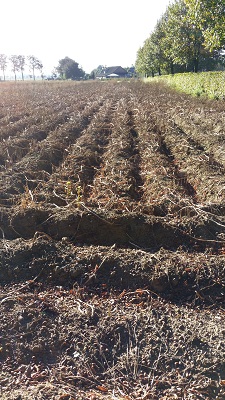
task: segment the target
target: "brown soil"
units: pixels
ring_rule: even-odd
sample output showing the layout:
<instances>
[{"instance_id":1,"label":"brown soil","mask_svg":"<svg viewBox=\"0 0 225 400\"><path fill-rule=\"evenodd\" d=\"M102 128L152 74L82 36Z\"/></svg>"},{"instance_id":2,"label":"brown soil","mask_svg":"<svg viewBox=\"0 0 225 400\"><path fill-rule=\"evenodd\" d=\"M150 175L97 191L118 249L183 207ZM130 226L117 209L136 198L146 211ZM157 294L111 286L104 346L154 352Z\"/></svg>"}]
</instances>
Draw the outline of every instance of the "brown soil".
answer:
<instances>
[{"instance_id":1,"label":"brown soil","mask_svg":"<svg viewBox=\"0 0 225 400\"><path fill-rule=\"evenodd\" d=\"M13 400L50 399L60 400L85 399L127 400L142 399L224 399L225 373L225 321L224 298L225 276L225 207L224 102L196 99L171 91L163 86L127 81L74 83L61 82L1 84L0 135L1 140L0 157L0 283L0 398Z\"/></svg>"}]
</instances>

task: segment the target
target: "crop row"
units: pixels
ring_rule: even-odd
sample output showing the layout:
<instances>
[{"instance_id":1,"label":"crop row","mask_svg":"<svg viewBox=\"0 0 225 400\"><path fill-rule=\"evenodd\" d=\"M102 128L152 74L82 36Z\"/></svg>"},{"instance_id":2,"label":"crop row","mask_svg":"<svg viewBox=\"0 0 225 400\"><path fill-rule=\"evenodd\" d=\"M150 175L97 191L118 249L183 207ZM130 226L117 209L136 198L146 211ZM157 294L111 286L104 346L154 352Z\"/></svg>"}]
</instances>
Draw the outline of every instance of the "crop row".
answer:
<instances>
[{"instance_id":1,"label":"crop row","mask_svg":"<svg viewBox=\"0 0 225 400\"><path fill-rule=\"evenodd\" d=\"M131 86L116 87L109 93L108 88L103 87L100 94L98 85L91 98L88 97L89 89L86 93L87 100L79 98L79 92L74 95L72 105L70 96L70 107L66 109L67 115L60 116L53 106L51 118L36 126L34 133L32 124L22 133L16 132L14 138L9 135L2 145L2 181L11 175L25 173L33 179L42 179L44 172L47 190L51 182L72 181L74 185L82 186L88 201L100 207L120 208L121 202L125 207L132 202L153 206L174 201L176 197L189 197L194 201L203 203L218 202L223 198L224 166L214 155L213 151L205 151L204 142L200 144L194 133L187 132L169 118L168 107L165 111L162 97L143 87L133 87L131 96ZM220 144L215 144L215 148L220 148Z\"/></svg>"},{"instance_id":2,"label":"crop row","mask_svg":"<svg viewBox=\"0 0 225 400\"><path fill-rule=\"evenodd\" d=\"M223 153L224 145L220 135L216 135L213 131L210 135L204 126L204 122L198 124L196 130L194 122L192 128L186 129L189 120L196 118L196 106L206 109L205 112L211 107L211 113L214 117L209 126L209 130L212 123L215 123L214 130L221 128L221 121L216 126L216 112L217 103L208 102L204 103L196 103L188 97L168 92L162 87L149 86L145 94L140 112L150 114L152 120L158 131L158 138L160 137L166 154L175 167L179 178L179 171L183 173L184 179L186 179L188 192L193 194L200 204L219 202L224 200L224 170L225 164L220 154ZM154 104L151 110L145 111L148 109L143 104ZM179 115L179 124L177 123L176 110ZM221 110L217 113L220 117ZM186 106L188 102L189 110Z\"/></svg>"},{"instance_id":3,"label":"crop row","mask_svg":"<svg viewBox=\"0 0 225 400\"><path fill-rule=\"evenodd\" d=\"M152 222L147 221L145 227L141 227L141 223L134 215L159 218L162 243L167 243L169 231L175 236L176 225L186 223L190 235L194 223L198 227L212 222L210 240L214 240L214 232L223 230L225 181L224 176L224 164L216 159L221 144L215 140L209 153L206 142L200 142L199 132L185 130L186 121L191 117L184 114L182 122L178 124L173 117L176 97L161 86L145 85L139 82L100 83L61 86L66 112L56 103L61 99L56 86L50 84L53 106L51 110L51 118L37 125L34 133L32 123L25 133L16 132L3 141L1 168L0 201L5 221L12 221L14 214L16 230L23 214L29 214L24 220L28 230L27 236L44 227L36 229L35 225L50 219L52 224L46 226L46 232L54 236L62 232L69 236L75 231L81 228L81 236L88 240L87 232L99 235L99 242L110 243L114 239L126 243L129 226L136 230L132 235L138 239L138 229L142 230L142 244L148 238L154 237ZM102 216L103 220L120 215L129 215L125 219L121 216L120 229L109 228L111 238L105 239L105 225L100 233L97 226L90 217L97 214ZM88 213L80 223L74 213ZM174 225L164 229L163 223ZM26 141L27 145L22 148L21 141ZM9 158L9 163L4 158L6 153ZM190 100L184 96L184 104ZM64 119L58 124L62 114ZM28 217L32 226L28 227ZM202 109L209 106L201 104ZM41 89L46 90L48 85Z\"/></svg>"}]
</instances>

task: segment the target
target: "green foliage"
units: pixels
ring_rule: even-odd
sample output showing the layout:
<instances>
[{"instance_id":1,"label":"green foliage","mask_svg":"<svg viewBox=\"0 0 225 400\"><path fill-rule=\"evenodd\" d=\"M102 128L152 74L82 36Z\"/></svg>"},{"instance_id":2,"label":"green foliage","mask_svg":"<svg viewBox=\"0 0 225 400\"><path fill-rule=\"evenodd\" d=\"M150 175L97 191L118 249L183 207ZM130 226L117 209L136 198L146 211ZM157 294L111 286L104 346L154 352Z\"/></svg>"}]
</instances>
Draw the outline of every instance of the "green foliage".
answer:
<instances>
[{"instance_id":1,"label":"green foliage","mask_svg":"<svg viewBox=\"0 0 225 400\"><path fill-rule=\"evenodd\" d=\"M206 56L206 52L203 47L203 41L204 41L202 32L197 25L193 24L190 20L185 2L180 0L169 6L167 12L168 17L165 29L166 29L167 51L169 51L170 58L177 64L184 65L186 70L191 70L198 73L199 62L202 55Z\"/></svg>"},{"instance_id":2,"label":"green foliage","mask_svg":"<svg viewBox=\"0 0 225 400\"><path fill-rule=\"evenodd\" d=\"M206 48L212 50L216 48L222 47L225 43L225 0L184 0L187 6L188 10L188 15L191 22L199 27L199 29L202 29L203 34Z\"/></svg>"},{"instance_id":3,"label":"green foliage","mask_svg":"<svg viewBox=\"0 0 225 400\"><path fill-rule=\"evenodd\" d=\"M221 71L217 72L204 72L196 74L190 73L171 75L165 75L154 79L154 83L157 79L160 82L164 82L177 90L190 94L194 96L203 96L212 99L225 99L225 71ZM151 82L150 77L147 81Z\"/></svg>"},{"instance_id":4,"label":"green foliage","mask_svg":"<svg viewBox=\"0 0 225 400\"><path fill-rule=\"evenodd\" d=\"M61 78L64 79L80 80L81 79L84 77L85 73L79 66L79 64L75 61L68 57L62 58L64 59L59 60L59 63L56 69L60 75Z\"/></svg>"},{"instance_id":5,"label":"green foliage","mask_svg":"<svg viewBox=\"0 0 225 400\"><path fill-rule=\"evenodd\" d=\"M154 76L155 66L154 48L152 43L150 39L146 39L144 46L139 49L138 51L138 55L137 60L135 65L135 69L138 73L139 75L146 76L150 76L148 75Z\"/></svg>"},{"instance_id":6,"label":"green foliage","mask_svg":"<svg viewBox=\"0 0 225 400\"><path fill-rule=\"evenodd\" d=\"M142 47L137 51L136 69L139 74L147 76L164 73L185 72L198 72L200 67L205 70L211 70L216 68L216 61L219 66L219 61L212 52L212 50L221 48L225 43L225 0L207 0L201 1L197 0L176 0L168 6L166 11L157 23L153 31L145 41Z\"/></svg>"},{"instance_id":7,"label":"green foliage","mask_svg":"<svg viewBox=\"0 0 225 400\"><path fill-rule=\"evenodd\" d=\"M135 64L135 69L140 75L149 76L154 76L156 72L161 76L161 70L165 68L168 62L166 56L165 57L164 40L165 34L164 36L163 23L164 23L163 18L157 23L155 31L151 34L149 38L146 39L143 46L138 50L136 63Z\"/></svg>"}]
</instances>

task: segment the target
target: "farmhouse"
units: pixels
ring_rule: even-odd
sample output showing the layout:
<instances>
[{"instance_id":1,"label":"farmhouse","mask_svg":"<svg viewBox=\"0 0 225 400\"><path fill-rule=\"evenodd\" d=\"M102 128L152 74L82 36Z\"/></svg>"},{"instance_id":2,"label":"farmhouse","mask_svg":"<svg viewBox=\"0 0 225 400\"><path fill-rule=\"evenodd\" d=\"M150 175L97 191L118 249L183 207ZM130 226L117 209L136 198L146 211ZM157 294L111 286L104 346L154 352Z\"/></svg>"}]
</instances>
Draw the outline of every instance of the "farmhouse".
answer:
<instances>
[{"instance_id":1,"label":"farmhouse","mask_svg":"<svg viewBox=\"0 0 225 400\"><path fill-rule=\"evenodd\" d=\"M100 73L96 75L96 79L100 79L121 78L125 78L127 75L127 71L123 68L120 66L114 66L112 67L108 67L102 70L101 73Z\"/></svg>"}]
</instances>

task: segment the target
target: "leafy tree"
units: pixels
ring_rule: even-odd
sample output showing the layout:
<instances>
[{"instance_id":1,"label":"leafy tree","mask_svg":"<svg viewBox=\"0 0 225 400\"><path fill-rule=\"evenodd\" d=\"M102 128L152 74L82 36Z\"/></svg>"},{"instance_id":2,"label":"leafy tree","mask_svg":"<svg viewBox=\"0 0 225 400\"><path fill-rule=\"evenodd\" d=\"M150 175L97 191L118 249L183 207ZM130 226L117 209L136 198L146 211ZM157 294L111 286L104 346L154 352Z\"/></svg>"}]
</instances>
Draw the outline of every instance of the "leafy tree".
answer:
<instances>
[{"instance_id":1,"label":"leafy tree","mask_svg":"<svg viewBox=\"0 0 225 400\"><path fill-rule=\"evenodd\" d=\"M168 6L166 11L157 23L149 38L145 41L143 46L138 50L136 64L136 70L143 75L153 75L157 72L159 75L163 72L180 72L191 71L198 72L199 67L205 70L211 70L223 66L223 59L220 46L214 54L210 51L217 45L225 45L225 0L207 0L201 1L197 0L176 0Z\"/></svg>"},{"instance_id":2,"label":"leafy tree","mask_svg":"<svg viewBox=\"0 0 225 400\"><path fill-rule=\"evenodd\" d=\"M137 56L135 64L135 68L138 74L146 76L147 72L146 60L144 54L144 46L142 47L140 47L137 52Z\"/></svg>"},{"instance_id":3,"label":"leafy tree","mask_svg":"<svg viewBox=\"0 0 225 400\"><path fill-rule=\"evenodd\" d=\"M14 72L15 82L17 78L16 74L19 70L20 69L19 65L18 56L16 55L11 55L10 58L10 60L12 64L12 71Z\"/></svg>"},{"instance_id":4,"label":"leafy tree","mask_svg":"<svg viewBox=\"0 0 225 400\"><path fill-rule=\"evenodd\" d=\"M96 76L95 70L92 70L90 74L89 75L89 79L93 79L94 80Z\"/></svg>"},{"instance_id":5,"label":"leafy tree","mask_svg":"<svg viewBox=\"0 0 225 400\"><path fill-rule=\"evenodd\" d=\"M194 72L198 72L199 62L201 55L207 53L204 51L203 44L204 40L202 32L198 25L193 24L189 17L186 4L183 0L179 0L170 5L167 10L166 36L167 48L167 56L170 56L171 60L175 63L182 65L184 65L186 70L190 69L194 71Z\"/></svg>"},{"instance_id":6,"label":"leafy tree","mask_svg":"<svg viewBox=\"0 0 225 400\"><path fill-rule=\"evenodd\" d=\"M149 76L150 75L154 76L156 74L161 75L162 71L166 72L170 70L172 74L174 71L173 63L173 59L171 51L171 43L168 43L167 23L168 17L166 12L157 23L155 28L148 39L144 43L143 48L139 49L137 56L136 68L139 72L141 68L145 75Z\"/></svg>"},{"instance_id":7,"label":"leafy tree","mask_svg":"<svg viewBox=\"0 0 225 400\"><path fill-rule=\"evenodd\" d=\"M7 56L4 54L0 54L0 67L3 73L3 78L5 82L5 72L7 64Z\"/></svg>"},{"instance_id":8,"label":"leafy tree","mask_svg":"<svg viewBox=\"0 0 225 400\"><path fill-rule=\"evenodd\" d=\"M166 18L166 14L164 14L157 23L154 30L151 35L151 40L154 48L155 58L155 62L157 69L158 74L161 75L162 71L162 69L166 68L168 64L168 59L165 52L165 39L166 35L165 28Z\"/></svg>"},{"instance_id":9,"label":"leafy tree","mask_svg":"<svg viewBox=\"0 0 225 400\"><path fill-rule=\"evenodd\" d=\"M202 29L203 34L205 42L204 43L206 48L210 50L217 49L221 47L225 44L225 0L184 0L187 6L188 10L188 14L191 21L194 24L200 29Z\"/></svg>"},{"instance_id":10,"label":"leafy tree","mask_svg":"<svg viewBox=\"0 0 225 400\"><path fill-rule=\"evenodd\" d=\"M79 66L79 64L75 61L68 57L62 58L64 59L59 60L59 63L56 69L60 75L61 78L63 79L67 79L78 80L84 77L85 73Z\"/></svg>"},{"instance_id":11,"label":"leafy tree","mask_svg":"<svg viewBox=\"0 0 225 400\"><path fill-rule=\"evenodd\" d=\"M189 14L187 6L184 0L177 0L169 5L166 11L157 23L154 30L148 39L144 42L144 46L138 51L137 56L136 68L138 72L142 72L146 75L153 75L157 72L159 75L163 72L172 73L176 72L193 71L197 72L199 69L199 62L204 68L210 59L209 65L213 66L211 54L204 48L204 38L202 30L199 23L194 24Z\"/></svg>"},{"instance_id":12,"label":"leafy tree","mask_svg":"<svg viewBox=\"0 0 225 400\"><path fill-rule=\"evenodd\" d=\"M35 70L40 70L38 71L42 72L43 66L41 61L36 57L32 55L31 55L27 57L29 62L30 69L32 70L32 74L34 81L35 79Z\"/></svg>"},{"instance_id":13,"label":"leafy tree","mask_svg":"<svg viewBox=\"0 0 225 400\"><path fill-rule=\"evenodd\" d=\"M143 47L140 48L137 53L137 59L135 65L135 70L141 75L154 77L155 73L158 68L159 63L157 58L155 45L152 40L151 36L145 40Z\"/></svg>"},{"instance_id":14,"label":"leafy tree","mask_svg":"<svg viewBox=\"0 0 225 400\"><path fill-rule=\"evenodd\" d=\"M99 65L98 67L91 71L90 76L89 74L89 79L95 79L97 75L99 75L105 71L106 67L102 65Z\"/></svg>"},{"instance_id":15,"label":"leafy tree","mask_svg":"<svg viewBox=\"0 0 225 400\"><path fill-rule=\"evenodd\" d=\"M161 30L156 37L156 39L158 35L160 37L161 45L161 53L163 54L164 66L165 71L169 73L174 74L174 67L176 62L174 54L175 55L177 55L177 51L178 50L174 49L176 37L174 36L178 33L173 32L177 29L177 21L173 21L173 22L170 27L170 21L171 23L169 8L167 8L167 9L163 16L162 16L160 25L158 25L158 30L160 29Z\"/></svg>"}]
</instances>

